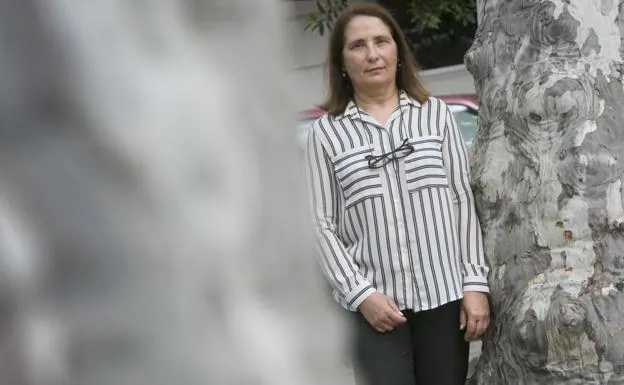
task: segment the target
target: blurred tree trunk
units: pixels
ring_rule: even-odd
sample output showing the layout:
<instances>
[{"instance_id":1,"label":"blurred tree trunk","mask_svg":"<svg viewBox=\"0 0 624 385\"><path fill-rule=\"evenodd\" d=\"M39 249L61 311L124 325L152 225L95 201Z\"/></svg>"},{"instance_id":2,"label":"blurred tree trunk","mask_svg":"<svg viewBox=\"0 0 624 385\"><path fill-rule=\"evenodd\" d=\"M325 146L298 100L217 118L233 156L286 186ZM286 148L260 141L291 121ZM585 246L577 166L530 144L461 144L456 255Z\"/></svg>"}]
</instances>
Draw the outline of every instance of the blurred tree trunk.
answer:
<instances>
[{"instance_id":1,"label":"blurred tree trunk","mask_svg":"<svg viewBox=\"0 0 624 385\"><path fill-rule=\"evenodd\" d=\"M348 374L341 364L346 337L324 297L302 231L304 201L299 191L294 107L290 104L289 59L285 50L287 4L278 0L183 1L179 0L128 1L124 0L0 0L0 237L0 385L168 385L253 384L276 385L349 384Z\"/></svg>"},{"instance_id":2,"label":"blurred tree trunk","mask_svg":"<svg viewBox=\"0 0 624 385\"><path fill-rule=\"evenodd\" d=\"M611 0L489 0L478 3L479 17L475 43L466 55L466 62L474 78L481 104L479 128L471 154L474 189L483 226L486 253L492 268L490 282L492 290L493 322L484 340L482 354L470 384L624 384L624 208L622 196L624 161L624 96L622 81L622 15L619 2Z\"/></svg>"}]
</instances>

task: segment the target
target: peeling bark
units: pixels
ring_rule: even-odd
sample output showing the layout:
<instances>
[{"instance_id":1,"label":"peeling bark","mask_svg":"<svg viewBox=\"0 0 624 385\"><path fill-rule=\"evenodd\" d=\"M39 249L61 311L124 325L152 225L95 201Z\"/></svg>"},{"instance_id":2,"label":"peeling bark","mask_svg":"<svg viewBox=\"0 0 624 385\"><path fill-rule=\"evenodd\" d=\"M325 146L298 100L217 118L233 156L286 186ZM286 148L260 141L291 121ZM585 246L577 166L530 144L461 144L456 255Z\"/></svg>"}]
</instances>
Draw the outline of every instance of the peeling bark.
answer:
<instances>
[{"instance_id":1,"label":"peeling bark","mask_svg":"<svg viewBox=\"0 0 624 385\"><path fill-rule=\"evenodd\" d=\"M494 1L479 1L480 19L475 42L465 57L467 66L473 75L480 100L479 129L473 144L472 159L473 186L483 227L486 254L491 265L492 324L483 341L482 354L470 384L624 384L624 207L622 201L622 182L624 163L624 96L622 76L621 14L617 0L561 0L542 1L534 0Z\"/></svg>"}]
</instances>

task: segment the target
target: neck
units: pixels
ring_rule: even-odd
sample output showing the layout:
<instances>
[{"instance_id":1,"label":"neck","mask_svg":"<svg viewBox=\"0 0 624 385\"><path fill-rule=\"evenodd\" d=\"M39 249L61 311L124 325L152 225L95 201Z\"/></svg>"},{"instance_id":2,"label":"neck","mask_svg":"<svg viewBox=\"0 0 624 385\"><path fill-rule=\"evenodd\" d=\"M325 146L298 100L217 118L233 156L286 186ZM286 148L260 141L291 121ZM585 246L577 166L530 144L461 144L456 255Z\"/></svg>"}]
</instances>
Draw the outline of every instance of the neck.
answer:
<instances>
[{"instance_id":1,"label":"neck","mask_svg":"<svg viewBox=\"0 0 624 385\"><path fill-rule=\"evenodd\" d=\"M359 90L355 89L354 98L357 105L365 109L382 107L395 106L398 101L398 90L393 83L392 86L381 89L378 89L372 92Z\"/></svg>"}]
</instances>

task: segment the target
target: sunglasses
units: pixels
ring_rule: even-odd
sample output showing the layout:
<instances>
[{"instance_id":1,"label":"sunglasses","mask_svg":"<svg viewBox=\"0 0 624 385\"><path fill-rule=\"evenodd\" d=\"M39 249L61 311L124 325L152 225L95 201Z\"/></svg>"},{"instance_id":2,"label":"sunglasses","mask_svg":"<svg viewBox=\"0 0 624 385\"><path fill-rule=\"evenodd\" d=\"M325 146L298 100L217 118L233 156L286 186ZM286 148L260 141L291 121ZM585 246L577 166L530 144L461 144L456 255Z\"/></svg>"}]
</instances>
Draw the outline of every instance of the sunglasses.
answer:
<instances>
[{"instance_id":1,"label":"sunglasses","mask_svg":"<svg viewBox=\"0 0 624 385\"><path fill-rule=\"evenodd\" d=\"M373 169L383 167L392 160L396 160L401 159L413 153L415 149L412 145L408 143L408 139L405 139L400 146L393 150L387 153L377 156L372 155L368 155L364 158L368 161L368 167Z\"/></svg>"}]
</instances>

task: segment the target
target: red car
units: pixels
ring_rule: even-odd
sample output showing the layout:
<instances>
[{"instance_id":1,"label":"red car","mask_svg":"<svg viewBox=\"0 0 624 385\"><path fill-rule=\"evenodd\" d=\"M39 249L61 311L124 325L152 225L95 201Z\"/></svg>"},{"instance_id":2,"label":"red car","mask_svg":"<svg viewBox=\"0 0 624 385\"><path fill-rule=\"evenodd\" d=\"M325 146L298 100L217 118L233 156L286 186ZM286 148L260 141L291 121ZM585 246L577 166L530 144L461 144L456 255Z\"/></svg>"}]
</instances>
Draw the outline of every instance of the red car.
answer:
<instances>
[{"instance_id":1,"label":"red car","mask_svg":"<svg viewBox=\"0 0 624 385\"><path fill-rule=\"evenodd\" d=\"M442 100L448 105L454 116L459 126L467 148L470 148L477 126L478 105L476 95L472 94L461 94L459 95L441 95L436 97ZM322 115L323 111L317 108L313 108L301 112L299 115L298 133L299 137L299 142L302 146L306 142L307 130L312 122Z\"/></svg>"}]
</instances>

